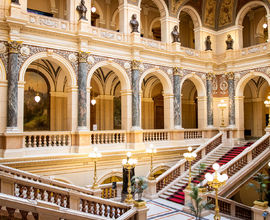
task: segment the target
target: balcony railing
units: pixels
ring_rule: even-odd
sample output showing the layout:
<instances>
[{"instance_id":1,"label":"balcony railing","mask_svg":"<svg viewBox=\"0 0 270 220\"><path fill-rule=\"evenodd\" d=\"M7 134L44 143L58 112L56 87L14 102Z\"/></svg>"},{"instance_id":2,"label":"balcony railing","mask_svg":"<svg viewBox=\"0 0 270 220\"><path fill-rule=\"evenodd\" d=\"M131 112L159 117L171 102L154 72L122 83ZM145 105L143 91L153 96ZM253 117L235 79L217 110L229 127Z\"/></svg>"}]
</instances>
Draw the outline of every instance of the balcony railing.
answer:
<instances>
[{"instance_id":1,"label":"balcony railing","mask_svg":"<svg viewBox=\"0 0 270 220\"><path fill-rule=\"evenodd\" d=\"M160 141L166 141L170 140L170 135L168 130L144 130L143 133L143 142L147 142Z\"/></svg>"},{"instance_id":2,"label":"balcony railing","mask_svg":"<svg viewBox=\"0 0 270 220\"><path fill-rule=\"evenodd\" d=\"M111 131L96 131L90 132L90 144L112 144L121 143L125 143L127 139L126 138L126 131L118 130L113 130Z\"/></svg>"}]
</instances>

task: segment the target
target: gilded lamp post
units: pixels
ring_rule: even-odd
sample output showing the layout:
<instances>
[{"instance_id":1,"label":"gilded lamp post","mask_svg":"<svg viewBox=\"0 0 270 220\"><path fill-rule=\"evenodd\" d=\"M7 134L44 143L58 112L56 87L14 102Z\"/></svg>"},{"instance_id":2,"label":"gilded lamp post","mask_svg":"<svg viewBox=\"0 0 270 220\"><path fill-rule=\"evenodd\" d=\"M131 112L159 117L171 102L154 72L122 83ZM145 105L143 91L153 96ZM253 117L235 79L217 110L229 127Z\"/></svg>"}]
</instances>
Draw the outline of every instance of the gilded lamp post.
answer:
<instances>
[{"instance_id":1,"label":"gilded lamp post","mask_svg":"<svg viewBox=\"0 0 270 220\"><path fill-rule=\"evenodd\" d=\"M154 155L157 151L153 144L150 144L150 147L146 149L146 152L150 154L151 161L150 166L150 173L148 177L148 180L154 180L155 178L153 175L153 157Z\"/></svg>"},{"instance_id":2,"label":"gilded lamp post","mask_svg":"<svg viewBox=\"0 0 270 220\"><path fill-rule=\"evenodd\" d=\"M218 171L218 170L220 167L218 163L214 163L216 164L213 164L213 169L216 171L212 174L210 173L206 173L205 178L208 182L208 185L213 188L214 188L215 192L215 213L214 220L220 220L219 208L218 203L218 189L225 184L228 178L227 174L223 174L221 175Z\"/></svg>"},{"instance_id":3,"label":"gilded lamp post","mask_svg":"<svg viewBox=\"0 0 270 220\"><path fill-rule=\"evenodd\" d=\"M184 153L184 155L183 155L186 160L188 161L189 165L189 180L187 188L189 191L191 188L191 163L197 156L197 154L193 152L190 151L192 151L192 147L188 147L188 151L189 151L188 153Z\"/></svg>"},{"instance_id":4,"label":"gilded lamp post","mask_svg":"<svg viewBox=\"0 0 270 220\"><path fill-rule=\"evenodd\" d=\"M90 152L89 155L90 158L93 158L94 162L94 179L93 184L91 188L95 190L99 188L97 181L97 172L96 165L98 158L102 158L100 157L102 156L100 152L98 152L98 148L96 146L93 150L93 152Z\"/></svg>"},{"instance_id":5,"label":"gilded lamp post","mask_svg":"<svg viewBox=\"0 0 270 220\"><path fill-rule=\"evenodd\" d=\"M269 109L268 123L267 129L268 128L270 128L270 94L268 97L267 95L267 100L264 101L265 106Z\"/></svg>"},{"instance_id":6,"label":"gilded lamp post","mask_svg":"<svg viewBox=\"0 0 270 220\"><path fill-rule=\"evenodd\" d=\"M131 191L131 180L130 176L131 168L132 170L135 166L137 162L137 160L136 159L132 159L130 158L131 156L131 152L128 152L127 155L127 159L123 159L122 162L123 167L128 170L128 190L127 188L128 194L125 200L125 203L132 204L134 201L133 197L131 193L132 189Z\"/></svg>"},{"instance_id":7,"label":"gilded lamp post","mask_svg":"<svg viewBox=\"0 0 270 220\"><path fill-rule=\"evenodd\" d=\"M221 110L221 127L224 127L225 125L224 114L224 110L227 106L228 105L224 102L223 98L218 105L218 108L222 109Z\"/></svg>"}]
</instances>

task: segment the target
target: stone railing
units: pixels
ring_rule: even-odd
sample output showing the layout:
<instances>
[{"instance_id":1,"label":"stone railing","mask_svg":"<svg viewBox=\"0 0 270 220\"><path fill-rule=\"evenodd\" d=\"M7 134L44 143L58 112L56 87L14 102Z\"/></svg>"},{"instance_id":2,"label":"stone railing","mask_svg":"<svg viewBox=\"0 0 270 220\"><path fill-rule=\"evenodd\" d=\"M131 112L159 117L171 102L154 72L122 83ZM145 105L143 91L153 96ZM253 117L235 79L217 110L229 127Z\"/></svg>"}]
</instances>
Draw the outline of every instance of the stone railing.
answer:
<instances>
[{"instance_id":1,"label":"stone railing","mask_svg":"<svg viewBox=\"0 0 270 220\"><path fill-rule=\"evenodd\" d=\"M29 179L22 178L15 175L10 174L0 171L1 187L1 193L20 198L30 200L37 201L41 201L60 207L72 209L76 210L80 212L85 212L94 215L106 218L111 218L115 219L125 215L125 218L121 219L128 219L135 215L136 211L130 206L121 203L108 200L89 195L69 189L65 189L47 184L46 184Z\"/></svg>"},{"instance_id":2,"label":"stone railing","mask_svg":"<svg viewBox=\"0 0 270 220\"><path fill-rule=\"evenodd\" d=\"M29 17L29 23L31 24L44 26L46 27L68 31L69 31L69 21L63 20L58 18L54 18L46 16L36 14L32 13L28 13Z\"/></svg>"},{"instance_id":3,"label":"stone railing","mask_svg":"<svg viewBox=\"0 0 270 220\"><path fill-rule=\"evenodd\" d=\"M109 144L122 143L126 143L127 138L127 134L126 131L118 130L113 130L111 131L96 131L90 132L90 144Z\"/></svg>"},{"instance_id":4,"label":"stone railing","mask_svg":"<svg viewBox=\"0 0 270 220\"><path fill-rule=\"evenodd\" d=\"M151 39L143 38L142 36L140 43L146 47L153 48L160 50L165 50L167 49L166 44L166 43L159 41Z\"/></svg>"},{"instance_id":5,"label":"stone railing","mask_svg":"<svg viewBox=\"0 0 270 220\"><path fill-rule=\"evenodd\" d=\"M239 219L251 220L253 218L253 214L251 208L251 207L236 202L232 200L220 197L218 197L218 201L220 213L230 218L233 217ZM208 201L213 204L215 204L215 196L211 194L208 194L207 197L207 201Z\"/></svg>"},{"instance_id":6,"label":"stone railing","mask_svg":"<svg viewBox=\"0 0 270 220\"><path fill-rule=\"evenodd\" d=\"M175 179L182 175L187 169L187 164L185 159L181 159L178 163L162 174L155 180L156 184L156 193L160 192L163 189L168 185L172 183ZM201 158L209 153L217 147L222 143L222 133L219 133L204 144L195 150L194 152L197 153L197 157L194 161L193 164L194 164L200 160Z\"/></svg>"},{"instance_id":7,"label":"stone railing","mask_svg":"<svg viewBox=\"0 0 270 220\"><path fill-rule=\"evenodd\" d=\"M104 184L99 186L102 191L101 194L101 198L108 199L116 198L121 196L121 194L123 183L121 182L117 182L116 185L116 189L113 189L112 187L112 183L108 184Z\"/></svg>"},{"instance_id":8,"label":"stone railing","mask_svg":"<svg viewBox=\"0 0 270 220\"><path fill-rule=\"evenodd\" d=\"M41 132L35 131L37 132L25 132L23 133L24 137L24 147L29 148L51 147L66 146L71 146L71 132L54 131L50 131L44 132L46 131L39 131Z\"/></svg>"},{"instance_id":9,"label":"stone railing","mask_svg":"<svg viewBox=\"0 0 270 220\"><path fill-rule=\"evenodd\" d=\"M184 139L198 139L203 138L203 132L202 130L194 129L185 129L184 132Z\"/></svg>"},{"instance_id":10,"label":"stone railing","mask_svg":"<svg viewBox=\"0 0 270 220\"><path fill-rule=\"evenodd\" d=\"M267 149L269 149L269 141L270 135L268 132L267 134L263 136L263 137L247 148L240 154L228 163L226 165L222 166L220 171L226 173L227 173L228 177L231 177L256 158L260 155Z\"/></svg>"},{"instance_id":11,"label":"stone railing","mask_svg":"<svg viewBox=\"0 0 270 220\"><path fill-rule=\"evenodd\" d=\"M170 140L170 134L168 130L143 130L143 142L147 142L162 141L166 141Z\"/></svg>"}]
</instances>

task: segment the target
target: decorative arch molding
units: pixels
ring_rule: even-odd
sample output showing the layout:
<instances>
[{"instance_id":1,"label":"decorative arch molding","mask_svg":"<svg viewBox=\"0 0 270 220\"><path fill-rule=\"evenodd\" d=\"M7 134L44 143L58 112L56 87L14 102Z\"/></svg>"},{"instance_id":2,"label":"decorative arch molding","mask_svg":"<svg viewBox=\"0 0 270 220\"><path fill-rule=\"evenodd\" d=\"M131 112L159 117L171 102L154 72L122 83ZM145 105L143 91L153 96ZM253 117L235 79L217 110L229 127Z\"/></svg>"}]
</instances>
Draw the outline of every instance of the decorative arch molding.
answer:
<instances>
[{"instance_id":1,"label":"decorative arch molding","mask_svg":"<svg viewBox=\"0 0 270 220\"><path fill-rule=\"evenodd\" d=\"M266 98L265 90L266 92L269 86L269 85L266 80L260 88L259 92L258 93L258 97L261 98Z\"/></svg>"},{"instance_id":2,"label":"decorative arch molding","mask_svg":"<svg viewBox=\"0 0 270 220\"><path fill-rule=\"evenodd\" d=\"M100 81L96 76L97 75L93 75L92 80L94 80L97 85L98 89L99 95L104 95L104 90L102 85Z\"/></svg>"},{"instance_id":3,"label":"decorative arch molding","mask_svg":"<svg viewBox=\"0 0 270 220\"><path fill-rule=\"evenodd\" d=\"M147 81L147 82L144 88L143 97L146 98L151 98L152 91L155 86L159 83L160 83L160 82L159 78L155 77L151 79Z\"/></svg>"},{"instance_id":4,"label":"decorative arch molding","mask_svg":"<svg viewBox=\"0 0 270 220\"><path fill-rule=\"evenodd\" d=\"M148 36L149 36L153 37L153 33L152 30L153 26L156 22L160 21L161 18L159 17L154 18L151 22L149 27Z\"/></svg>"},{"instance_id":5,"label":"decorative arch molding","mask_svg":"<svg viewBox=\"0 0 270 220\"><path fill-rule=\"evenodd\" d=\"M109 172L101 177L97 182L99 183L97 184L100 184L107 179L111 177L116 176L122 178L123 176L122 172L118 171L113 171Z\"/></svg>"},{"instance_id":6,"label":"decorative arch molding","mask_svg":"<svg viewBox=\"0 0 270 220\"><path fill-rule=\"evenodd\" d=\"M159 165L153 168L152 174L153 173L155 173L163 169L168 170L171 168L171 167L167 165L162 164L160 165ZM150 175L150 172L148 172L147 177Z\"/></svg>"},{"instance_id":7,"label":"decorative arch molding","mask_svg":"<svg viewBox=\"0 0 270 220\"><path fill-rule=\"evenodd\" d=\"M168 17L169 15L169 11L167 6L164 0L153 0L153 1L157 6L159 10L160 14L161 19L163 17ZM139 0L138 5L140 8L141 6L141 4L142 0Z\"/></svg>"},{"instance_id":8,"label":"decorative arch molding","mask_svg":"<svg viewBox=\"0 0 270 220\"><path fill-rule=\"evenodd\" d=\"M190 73L192 74L188 74L183 77L180 84L180 88L181 90L179 91L182 91L182 89L184 81L188 79L192 81L194 84L197 90L198 96L206 96L206 88L204 83L201 78L194 73Z\"/></svg>"},{"instance_id":9,"label":"decorative arch molding","mask_svg":"<svg viewBox=\"0 0 270 220\"><path fill-rule=\"evenodd\" d=\"M252 72L250 72L242 77L237 84L235 92L236 97L242 97L244 95L244 91L245 87L249 81L250 80L255 77L258 76L260 76L264 78L268 83L270 86L270 78L267 74L260 72L250 71Z\"/></svg>"},{"instance_id":10,"label":"decorative arch molding","mask_svg":"<svg viewBox=\"0 0 270 220\"><path fill-rule=\"evenodd\" d=\"M116 85L114 85L115 83L115 79L117 78L114 74L110 74L110 75L106 81L105 88L105 95L113 95L112 92L112 87ZM119 79L118 80L119 82Z\"/></svg>"},{"instance_id":11,"label":"decorative arch molding","mask_svg":"<svg viewBox=\"0 0 270 220\"><path fill-rule=\"evenodd\" d=\"M7 73L6 75L6 69L4 65L4 64L0 58L0 81L4 81L8 79L6 77Z\"/></svg>"},{"instance_id":12,"label":"decorative arch molding","mask_svg":"<svg viewBox=\"0 0 270 220\"><path fill-rule=\"evenodd\" d=\"M90 86L91 79L93 75L93 74L97 69L101 67L105 67L109 68L115 72L115 73L118 77L120 81L121 85L121 90L131 90L131 85L130 80L125 70L119 64L114 62L110 60L105 60L107 61L102 61L96 64L92 67L88 73L87 80L87 85Z\"/></svg>"},{"instance_id":13,"label":"decorative arch molding","mask_svg":"<svg viewBox=\"0 0 270 220\"><path fill-rule=\"evenodd\" d=\"M196 10L191 6L185 5L187 6L180 7L177 13L177 18L179 18L182 11L187 13L188 14L189 14L192 19L194 26L194 28L202 27L202 22L200 16Z\"/></svg>"},{"instance_id":14,"label":"decorative arch molding","mask_svg":"<svg viewBox=\"0 0 270 220\"><path fill-rule=\"evenodd\" d=\"M65 71L63 72L67 72L70 79L70 86L76 86L77 84L76 74L73 68L69 62L63 57L55 53L51 54L50 53L49 57L47 52L40 52L28 58L23 64L20 70L19 75L19 81L23 83L26 71L30 64L36 60L41 59L47 59L52 61L55 62L60 65L60 67Z\"/></svg>"},{"instance_id":15,"label":"decorative arch molding","mask_svg":"<svg viewBox=\"0 0 270 220\"><path fill-rule=\"evenodd\" d=\"M119 24L116 24L116 18L118 14L119 16L119 9L117 8L113 13L111 22L110 26L115 28L115 30L116 30L117 25L119 29Z\"/></svg>"},{"instance_id":16,"label":"decorative arch molding","mask_svg":"<svg viewBox=\"0 0 270 220\"><path fill-rule=\"evenodd\" d=\"M238 25L242 25L244 18L248 12L249 11L253 8L258 6L262 6L266 9L267 15L267 17L270 13L269 8L264 2L260 1L252 1L244 5L238 13L236 17L235 24Z\"/></svg>"},{"instance_id":17,"label":"decorative arch molding","mask_svg":"<svg viewBox=\"0 0 270 220\"><path fill-rule=\"evenodd\" d=\"M149 74L152 74L156 76L160 81L163 87L164 94L173 94L173 86L171 81L168 75L163 71L158 68L152 68L147 70L141 75L139 83L140 88L141 88L142 82L145 77Z\"/></svg>"}]
</instances>

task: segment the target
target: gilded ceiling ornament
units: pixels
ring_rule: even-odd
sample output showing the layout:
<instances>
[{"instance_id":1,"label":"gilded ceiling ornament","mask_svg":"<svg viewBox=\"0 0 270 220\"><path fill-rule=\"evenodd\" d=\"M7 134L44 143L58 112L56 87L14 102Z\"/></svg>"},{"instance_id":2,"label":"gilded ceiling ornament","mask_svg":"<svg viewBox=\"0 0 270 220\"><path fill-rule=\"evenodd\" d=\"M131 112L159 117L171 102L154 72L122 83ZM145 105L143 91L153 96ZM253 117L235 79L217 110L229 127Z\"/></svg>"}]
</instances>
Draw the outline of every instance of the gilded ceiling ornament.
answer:
<instances>
[{"instance_id":1,"label":"gilded ceiling ornament","mask_svg":"<svg viewBox=\"0 0 270 220\"><path fill-rule=\"evenodd\" d=\"M234 72L228 72L226 73L225 74L228 79L234 79Z\"/></svg>"},{"instance_id":2,"label":"gilded ceiling ornament","mask_svg":"<svg viewBox=\"0 0 270 220\"><path fill-rule=\"evenodd\" d=\"M8 42L9 48L9 53L19 53L20 49L21 49L22 41L10 41Z\"/></svg>"},{"instance_id":3,"label":"gilded ceiling ornament","mask_svg":"<svg viewBox=\"0 0 270 220\"><path fill-rule=\"evenodd\" d=\"M233 10L233 5L234 1L232 0L223 0L220 11L219 24L219 26L224 26L230 24L232 22Z\"/></svg>"},{"instance_id":4,"label":"gilded ceiling ornament","mask_svg":"<svg viewBox=\"0 0 270 220\"><path fill-rule=\"evenodd\" d=\"M134 70L140 70L140 68L141 62L137 60L132 60L131 64L131 68Z\"/></svg>"},{"instance_id":5,"label":"gilded ceiling ornament","mask_svg":"<svg viewBox=\"0 0 270 220\"><path fill-rule=\"evenodd\" d=\"M216 0L207 0L206 3L204 15L204 22L207 26L214 27L215 27L215 21L216 5Z\"/></svg>"},{"instance_id":6,"label":"gilded ceiling ornament","mask_svg":"<svg viewBox=\"0 0 270 220\"><path fill-rule=\"evenodd\" d=\"M79 62L87 62L87 60L89 53L85 52L79 52Z\"/></svg>"},{"instance_id":7,"label":"gilded ceiling ornament","mask_svg":"<svg viewBox=\"0 0 270 220\"><path fill-rule=\"evenodd\" d=\"M215 73L213 72L210 72L206 73L206 78L207 80L211 80L215 77Z\"/></svg>"}]
</instances>

